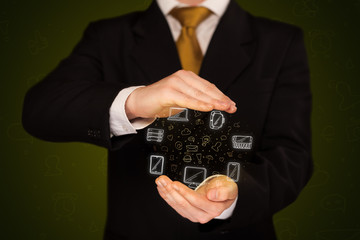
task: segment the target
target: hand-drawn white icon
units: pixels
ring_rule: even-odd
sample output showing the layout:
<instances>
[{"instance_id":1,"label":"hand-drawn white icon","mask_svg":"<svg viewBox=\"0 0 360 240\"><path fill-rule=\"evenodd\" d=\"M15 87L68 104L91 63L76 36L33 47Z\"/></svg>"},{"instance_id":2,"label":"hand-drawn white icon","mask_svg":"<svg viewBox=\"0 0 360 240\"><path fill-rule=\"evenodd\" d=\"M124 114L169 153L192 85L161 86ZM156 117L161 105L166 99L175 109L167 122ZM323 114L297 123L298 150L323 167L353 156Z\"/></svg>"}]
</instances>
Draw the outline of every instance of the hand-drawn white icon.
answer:
<instances>
[{"instance_id":1,"label":"hand-drawn white icon","mask_svg":"<svg viewBox=\"0 0 360 240\"><path fill-rule=\"evenodd\" d=\"M176 171L178 167L178 165L174 164L171 164L171 172L176 172Z\"/></svg>"},{"instance_id":2,"label":"hand-drawn white icon","mask_svg":"<svg viewBox=\"0 0 360 240\"><path fill-rule=\"evenodd\" d=\"M176 143L175 141L175 148L178 150L182 150L183 145L181 141L177 141Z\"/></svg>"},{"instance_id":3,"label":"hand-drawn white icon","mask_svg":"<svg viewBox=\"0 0 360 240\"><path fill-rule=\"evenodd\" d=\"M198 146L196 145L186 145L186 148L187 152L198 152Z\"/></svg>"},{"instance_id":4,"label":"hand-drawn white icon","mask_svg":"<svg viewBox=\"0 0 360 240\"><path fill-rule=\"evenodd\" d=\"M202 164L202 153L196 153L196 157L198 161L198 164Z\"/></svg>"},{"instance_id":5,"label":"hand-drawn white icon","mask_svg":"<svg viewBox=\"0 0 360 240\"><path fill-rule=\"evenodd\" d=\"M237 135L233 135L235 136L232 136L232 145L234 149L250 149L252 148L253 138L252 136Z\"/></svg>"},{"instance_id":6,"label":"hand-drawn white icon","mask_svg":"<svg viewBox=\"0 0 360 240\"><path fill-rule=\"evenodd\" d=\"M185 122L189 121L188 116L188 109L185 108L171 107L169 111L169 117L167 119L170 121L176 121Z\"/></svg>"},{"instance_id":7,"label":"hand-drawn white icon","mask_svg":"<svg viewBox=\"0 0 360 240\"><path fill-rule=\"evenodd\" d=\"M196 119L195 122L196 125L203 125L204 123L205 122L201 119Z\"/></svg>"},{"instance_id":8,"label":"hand-drawn white icon","mask_svg":"<svg viewBox=\"0 0 360 240\"><path fill-rule=\"evenodd\" d=\"M191 136L189 136L187 140L190 142L195 142L195 137Z\"/></svg>"},{"instance_id":9,"label":"hand-drawn white icon","mask_svg":"<svg viewBox=\"0 0 360 240\"><path fill-rule=\"evenodd\" d=\"M189 128L185 128L181 131L181 135L186 136L191 134L191 130L190 132Z\"/></svg>"},{"instance_id":10,"label":"hand-drawn white icon","mask_svg":"<svg viewBox=\"0 0 360 240\"><path fill-rule=\"evenodd\" d=\"M191 155L187 154L185 154L183 158L183 161L187 163L188 163L192 161L192 159Z\"/></svg>"},{"instance_id":11,"label":"hand-drawn white icon","mask_svg":"<svg viewBox=\"0 0 360 240\"><path fill-rule=\"evenodd\" d=\"M212 155L206 155L206 157L205 157L207 160L207 164L209 164L211 160L212 162L214 159Z\"/></svg>"},{"instance_id":12,"label":"hand-drawn white icon","mask_svg":"<svg viewBox=\"0 0 360 240\"><path fill-rule=\"evenodd\" d=\"M210 136L206 135L202 137L202 146L204 147L209 143L211 139Z\"/></svg>"},{"instance_id":13,"label":"hand-drawn white icon","mask_svg":"<svg viewBox=\"0 0 360 240\"><path fill-rule=\"evenodd\" d=\"M215 145L214 145L210 148L216 152L219 152L219 149L222 144L221 142L216 142Z\"/></svg>"},{"instance_id":14,"label":"hand-drawn white icon","mask_svg":"<svg viewBox=\"0 0 360 240\"><path fill-rule=\"evenodd\" d=\"M216 111L212 111L210 115L210 128L216 130L222 128L225 122L225 118L223 114L219 111L215 110Z\"/></svg>"},{"instance_id":15,"label":"hand-drawn white icon","mask_svg":"<svg viewBox=\"0 0 360 240\"><path fill-rule=\"evenodd\" d=\"M227 176L231 178L236 182L238 182L238 181L240 177L240 163L236 162L229 162L227 165Z\"/></svg>"},{"instance_id":16,"label":"hand-drawn white icon","mask_svg":"<svg viewBox=\"0 0 360 240\"><path fill-rule=\"evenodd\" d=\"M221 135L220 138L221 141L223 141L227 140L227 136L225 135Z\"/></svg>"},{"instance_id":17,"label":"hand-drawn white icon","mask_svg":"<svg viewBox=\"0 0 360 240\"><path fill-rule=\"evenodd\" d=\"M149 170L150 174L159 175L163 174L164 166L164 158L163 156L155 155L151 155L150 158L150 166Z\"/></svg>"},{"instance_id":18,"label":"hand-drawn white icon","mask_svg":"<svg viewBox=\"0 0 360 240\"><path fill-rule=\"evenodd\" d=\"M194 116L197 117L201 115L201 112L200 112L196 110L194 110Z\"/></svg>"},{"instance_id":19,"label":"hand-drawn white icon","mask_svg":"<svg viewBox=\"0 0 360 240\"><path fill-rule=\"evenodd\" d=\"M148 128L147 131L146 140L150 142L160 142L158 143L162 142L164 135L164 130L162 129L152 128Z\"/></svg>"},{"instance_id":20,"label":"hand-drawn white icon","mask_svg":"<svg viewBox=\"0 0 360 240\"><path fill-rule=\"evenodd\" d=\"M206 179L206 176L207 172L206 168L200 167L198 167L186 166L184 170L184 178L183 182L187 184L193 185L197 186Z\"/></svg>"}]
</instances>

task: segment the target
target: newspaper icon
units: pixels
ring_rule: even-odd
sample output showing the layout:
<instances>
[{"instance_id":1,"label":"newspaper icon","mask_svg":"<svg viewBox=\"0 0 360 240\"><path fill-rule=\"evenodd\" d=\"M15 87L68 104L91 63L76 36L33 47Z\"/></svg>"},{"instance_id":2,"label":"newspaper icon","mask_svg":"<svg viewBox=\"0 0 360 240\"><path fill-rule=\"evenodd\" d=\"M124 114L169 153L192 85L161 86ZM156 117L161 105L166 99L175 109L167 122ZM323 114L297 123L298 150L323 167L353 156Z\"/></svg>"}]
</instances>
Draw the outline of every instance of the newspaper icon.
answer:
<instances>
[{"instance_id":1,"label":"newspaper icon","mask_svg":"<svg viewBox=\"0 0 360 240\"><path fill-rule=\"evenodd\" d=\"M252 148L253 138L252 136L237 135L233 135L235 136L232 136L232 145L234 149L239 149L250 150Z\"/></svg>"},{"instance_id":2,"label":"newspaper icon","mask_svg":"<svg viewBox=\"0 0 360 240\"><path fill-rule=\"evenodd\" d=\"M184 108L171 107L169 111L169 117L167 119L170 121L174 121L185 122L189 121L188 116L188 109Z\"/></svg>"},{"instance_id":3,"label":"newspaper icon","mask_svg":"<svg viewBox=\"0 0 360 240\"><path fill-rule=\"evenodd\" d=\"M149 170L150 174L158 175L162 175L163 174L164 166L164 158L163 156L155 155L151 155L150 158Z\"/></svg>"},{"instance_id":4,"label":"newspaper icon","mask_svg":"<svg viewBox=\"0 0 360 240\"><path fill-rule=\"evenodd\" d=\"M210 128L216 130L222 128L225 122L225 118L223 114L219 111L215 110L217 111L212 111L210 115Z\"/></svg>"},{"instance_id":5,"label":"newspaper icon","mask_svg":"<svg viewBox=\"0 0 360 240\"><path fill-rule=\"evenodd\" d=\"M193 186L197 186L206 179L206 176L207 172L206 168L200 167L196 167L186 166L184 170L184 183L189 184Z\"/></svg>"},{"instance_id":6,"label":"newspaper icon","mask_svg":"<svg viewBox=\"0 0 360 240\"><path fill-rule=\"evenodd\" d=\"M238 182L238 181L240 177L240 163L236 162L229 162L227 165L227 176L231 178L236 182Z\"/></svg>"},{"instance_id":7,"label":"newspaper icon","mask_svg":"<svg viewBox=\"0 0 360 240\"><path fill-rule=\"evenodd\" d=\"M150 142L160 142L158 143L162 142L164 135L164 130L162 129L152 128L148 128L147 131L146 140Z\"/></svg>"}]
</instances>

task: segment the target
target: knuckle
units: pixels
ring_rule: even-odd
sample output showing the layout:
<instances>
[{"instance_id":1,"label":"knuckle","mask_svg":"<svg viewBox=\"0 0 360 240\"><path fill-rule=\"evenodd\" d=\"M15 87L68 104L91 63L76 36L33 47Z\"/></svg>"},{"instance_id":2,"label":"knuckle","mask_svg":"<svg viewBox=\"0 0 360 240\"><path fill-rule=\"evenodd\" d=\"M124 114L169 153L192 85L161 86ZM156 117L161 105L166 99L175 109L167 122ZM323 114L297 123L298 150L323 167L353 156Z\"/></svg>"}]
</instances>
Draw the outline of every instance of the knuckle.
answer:
<instances>
[{"instance_id":1,"label":"knuckle","mask_svg":"<svg viewBox=\"0 0 360 240\"><path fill-rule=\"evenodd\" d=\"M178 206L182 208L188 207L187 206L187 202L184 200L179 200L177 203Z\"/></svg>"},{"instance_id":2,"label":"knuckle","mask_svg":"<svg viewBox=\"0 0 360 240\"><path fill-rule=\"evenodd\" d=\"M202 216L198 218L198 222L202 224L204 224L210 221L212 218L206 216Z\"/></svg>"},{"instance_id":3,"label":"knuckle","mask_svg":"<svg viewBox=\"0 0 360 240\"><path fill-rule=\"evenodd\" d=\"M212 91L216 88L215 84L211 83L207 84L206 83L205 90L208 91Z\"/></svg>"},{"instance_id":4,"label":"knuckle","mask_svg":"<svg viewBox=\"0 0 360 240\"><path fill-rule=\"evenodd\" d=\"M169 98L167 97L171 94L172 90L171 86L166 85L162 87L158 93L160 96L160 97L167 98Z\"/></svg>"},{"instance_id":5,"label":"knuckle","mask_svg":"<svg viewBox=\"0 0 360 240\"><path fill-rule=\"evenodd\" d=\"M189 72L183 69L179 70L175 73L175 75L179 75L180 76L185 74L189 74L187 73Z\"/></svg>"},{"instance_id":6,"label":"knuckle","mask_svg":"<svg viewBox=\"0 0 360 240\"><path fill-rule=\"evenodd\" d=\"M213 217L217 217L217 216L221 215L222 211L222 210L217 208L216 210L215 208L212 214Z\"/></svg>"},{"instance_id":7,"label":"knuckle","mask_svg":"<svg viewBox=\"0 0 360 240\"><path fill-rule=\"evenodd\" d=\"M168 87L172 87L174 84L180 80L182 79L176 75L174 75L170 77L167 79L167 85Z\"/></svg>"},{"instance_id":8,"label":"knuckle","mask_svg":"<svg viewBox=\"0 0 360 240\"><path fill-rule=\"evenodd\" d=\"M203 95L203 92L197 89L193 89L192 94L194 95L192 96L199 97Z\"/></svg>"}]
</instances>

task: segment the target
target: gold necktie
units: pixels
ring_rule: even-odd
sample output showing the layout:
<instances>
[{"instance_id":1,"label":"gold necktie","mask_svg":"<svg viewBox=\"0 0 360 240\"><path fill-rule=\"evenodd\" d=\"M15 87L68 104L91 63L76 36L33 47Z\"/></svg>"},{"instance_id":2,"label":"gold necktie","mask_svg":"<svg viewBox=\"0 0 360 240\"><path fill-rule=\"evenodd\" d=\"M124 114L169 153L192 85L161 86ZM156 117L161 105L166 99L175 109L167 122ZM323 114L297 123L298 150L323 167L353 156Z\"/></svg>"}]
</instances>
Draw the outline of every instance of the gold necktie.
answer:
<instances>
[{"instance_id":1,"label":"gold necktie","mask_svg":"<svg viewBox=\"0 0 360 240\"><path fill-rule=\"evenodd\" d=\"M196 27L211 14L211 11L206 8L202 7L188 7L184 8L176 8L172 10L170 14L180 22L182 26L181 33L176 43L180 59L183 69L192 71L197 74L199 73L203 55L196 36Z\"/></svg>"}]
</instances>

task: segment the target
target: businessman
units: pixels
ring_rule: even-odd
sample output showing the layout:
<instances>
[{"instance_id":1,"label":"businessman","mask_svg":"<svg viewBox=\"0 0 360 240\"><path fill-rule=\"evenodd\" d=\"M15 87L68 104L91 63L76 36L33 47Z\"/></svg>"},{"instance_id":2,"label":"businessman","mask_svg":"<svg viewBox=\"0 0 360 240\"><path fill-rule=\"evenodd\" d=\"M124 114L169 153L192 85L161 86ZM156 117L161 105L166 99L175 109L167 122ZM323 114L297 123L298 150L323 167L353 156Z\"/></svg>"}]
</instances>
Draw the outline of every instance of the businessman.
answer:
<instances>
[{"instance_id":1,"label":"businessman","mask_svg":"<svg viewBox=\"0 0 360 240\"><path fill-rule=\"evenodd\" d=\"M273 214L293 202L309 179L312 171L310 123L311 101L308 64L301 30L297 27L253 16L245 11L232 0L156 0L145 12L137 12L114 18L102 20L89 24L81 40L70 55L65 59L41 82L29 90L24 102L23 123L26 130L33 135L48 141L79 141L91 143L108 148L108 213L104 239L276 239L272 219ZM165 176L161 176L155 180L148 173L148 155L152 148L143 142L144 129L158 117L168 117L170 107L182 107L204 112L219 110L229 113L233 120L245 124L257 141L253 148L253 153L242 169L240 180L236 183L221 176L210 179L202 189L195 191Z\"/></svg>"}]
</instances>

